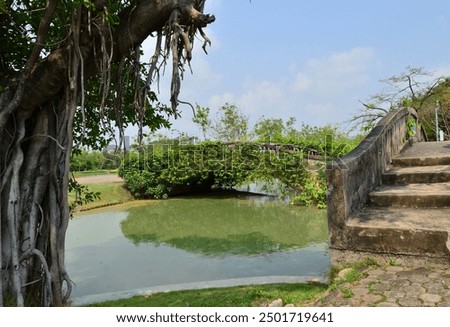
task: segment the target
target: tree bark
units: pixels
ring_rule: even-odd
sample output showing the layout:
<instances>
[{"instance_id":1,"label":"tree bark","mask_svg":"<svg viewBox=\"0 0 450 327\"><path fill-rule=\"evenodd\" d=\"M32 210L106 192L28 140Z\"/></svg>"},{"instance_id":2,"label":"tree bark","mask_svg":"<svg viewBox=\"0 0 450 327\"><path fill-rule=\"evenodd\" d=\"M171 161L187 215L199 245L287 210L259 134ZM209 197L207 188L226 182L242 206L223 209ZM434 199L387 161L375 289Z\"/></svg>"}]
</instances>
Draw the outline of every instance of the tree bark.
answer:
<instances>
[{"instance_id":1,"label":"tree bark","mask_svg":"<svg viewBox=\"0 0 450 327\"><path fill-rule=\"evenodd\" d=\"M184 29L177 35L172 26L193 26L195 30L213 22L215 17L202 14L204 0L138 0L119 14L120 21L108 38L99 30L85 28L89 14L87 8L79 7L74 12L66 43L43 59L38 59L42 46L35 47L19 77L10 78L0 96L0 299L0 305L19 305L60 306L68 303L72 286L64 261L65 235L70 215L68 201L69 167L73 138L73 127L75 111L80 107L80 99L84 81L99 73L100 49L106 44L107 53L102 53L113 62L117 62L135 50L152 32L165 33L166 38L176 38L174 44L181 45L172 50L190 52L190 45ZM38 36L39 44L43 44L58 2L49 0L42 17ZM101 10L103 1L96 1L97 9L89 10ZM107 27L99 21L97 26Z\"/></svg>"}]
</instances>

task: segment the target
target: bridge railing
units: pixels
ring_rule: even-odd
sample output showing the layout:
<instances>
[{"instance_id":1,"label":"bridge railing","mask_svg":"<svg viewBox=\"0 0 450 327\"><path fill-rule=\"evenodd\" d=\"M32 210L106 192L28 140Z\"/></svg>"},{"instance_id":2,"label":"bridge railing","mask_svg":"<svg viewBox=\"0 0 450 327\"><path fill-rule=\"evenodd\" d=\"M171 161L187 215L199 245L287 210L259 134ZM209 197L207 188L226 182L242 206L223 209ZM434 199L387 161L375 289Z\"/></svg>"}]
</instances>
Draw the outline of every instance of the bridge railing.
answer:
<instances>
[{"instance_id":1,"label":"bridge railing","mask_svg":"<svg viewBox=\"0 0 450 327\"><path fill-rule=\"evenodd\" d=\"M417 112L409 108L403 108L389 113L384 117L360 144L357 148L348 154L332 162L327 165L327 177L328 195L327 199L329 231L331 246L339 246L339 238L344 237L342 232L349 217L354 213L359 212L367 202L369 193L381 184L381 176L390 166L392 158L400 153L401 149L412 139L422 141L424 137L420 131Z\"/></svg>"}]
</instances>

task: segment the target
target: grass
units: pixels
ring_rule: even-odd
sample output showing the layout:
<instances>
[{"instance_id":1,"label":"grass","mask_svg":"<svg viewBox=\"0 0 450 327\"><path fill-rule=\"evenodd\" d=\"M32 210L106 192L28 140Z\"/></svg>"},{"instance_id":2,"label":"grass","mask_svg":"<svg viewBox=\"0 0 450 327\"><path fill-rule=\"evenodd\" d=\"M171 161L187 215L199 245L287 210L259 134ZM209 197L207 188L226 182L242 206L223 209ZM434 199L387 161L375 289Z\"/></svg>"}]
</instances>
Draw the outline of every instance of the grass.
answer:
<instances>
[{"instance_id":1,"label":"grass","mask_svg":"<svg viewBox=\"0 0 450 327\"><path fill-rule=\"evenodd\" d=\"M73 173L75 177L75 178L79 177L96 176L101 175L116 174L117 176L117 170L92 170L88 171L81 171L75 172Z\"/></svg>"},{"instance_id":2,"label":"grass","mask_svg":"<svg viewBox=\"0 0 450 327\"><path fill-rule=\"evenodd\" d=\"M76 211L84 211L102 207L110 206L116 204L127 202L133 200L133 198L129 192L124 188L124 183L101 183L97 184L87 184L89 191L96 192L100 192L100 199L96 199L95 201L88 203L82 206L76 208ZM69 202L73 201L74 197L74 194L69 194Z\"/></svg>"},{"instance_id":3,"label":"grass","mask_svg":"<svg viewBox=\"0 0 450 327\"><path fill-rule=\"evenodd\" d=\"M333 282L328 286L328 291L334 291L339 289L345 298L353 298L353 292L346 286L348 286L366 277L367 275L366 269L370 267L376 267L380 264L375 260L371 258L367 258L363 260L357 262L342 264L344 265L336 265L331 267L329 273L329 280ZM344 269L348 270L343 277L337 278L340 271L344 270Z\"/></svg>"},{"instance_id":4,"label":"grass","mask_svg":"<svg viewBox=\"0 0 450 327\"><path fill-rule=\"evenodd\" d=\"M158 293L146 296L138 296L126 299L114 301L104 302L92 305L98 307L200 307L244 307L261 306L266 305L277 299L282 299L284 304L294 304L297 306L311 306L327 289L327 285L309 284L274 284L272 285L264 285L246 286L226 288L217 288L202 290L191 290L162 293Z\"/></svg>"}]
</instances>

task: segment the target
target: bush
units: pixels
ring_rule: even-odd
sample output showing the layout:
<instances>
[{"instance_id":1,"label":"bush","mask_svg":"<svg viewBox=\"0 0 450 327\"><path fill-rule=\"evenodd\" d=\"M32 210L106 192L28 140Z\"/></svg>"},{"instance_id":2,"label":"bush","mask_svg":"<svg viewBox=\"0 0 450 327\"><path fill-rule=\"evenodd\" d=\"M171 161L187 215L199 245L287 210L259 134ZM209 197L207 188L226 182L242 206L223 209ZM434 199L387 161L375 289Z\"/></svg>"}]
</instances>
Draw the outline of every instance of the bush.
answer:
<instances>
[{"instance_id":1,"label":"bush","mask_svg":"<svg viewBox=\"0 0 450 327\"><path fill-rule=\"evenodd\" d=\"M119 170L119 175L124 178L126 186L133 195L138 198L163 198L173 195L210 190L212 186L223 187L231 186L237 183L236 177L228 171L215 166L224 162L220 157L222 154L214 151L214 155L207 149L215 146L211 144L204 144L200 146L193 145L183 146L173 146L155 151L154 147L149 147L146 151L134 152L129 153L126 157L123 165Z\"/></svg>"},{"instance_id":2,"label":"bush","mask_svg":"<svg viewBox=\"0 0 450 327\"><path fill-rule=\"evenodd\" d=\"M87 151L83 150L81 151L72 153L71 164L71 171L80 171L97 170L102 169L105 159L101 152L96 151L92 152Z\"/></svg>"},{"instance_id":3,"label":"bush","mask_svg":"<svg viewBox=\"0 0 450 327\"><path fill-rule=\"evenodd\" d=\"M115 154L107 152L81 150L73 151L71 159L71 171L82 171L101 170L108 169L110 170L117 169L120 167L122 159L122 154Z\"/></svg>"},{"instance_id":4,"label":"bush","mask_svg":"<svg viewBox=\"0 0 450 327\"><path fill-rule=\"evenodd\" d=\"M326 204L326 195L325 162L341 156L353 149L359 143L357 138L352 139L332 126L312 127L304 125L297 132L289 123L285 133L281 135L279 144L250 142L231 142L227 143L211 142L183 145L178 141L163 140L150 143L145 150L135 151L127 155L119 173L124 178L126 186L136 198L165 198L172 195L210 190L212 187L226 189L249 183L265 183L269 185L280 185L280 195L289 199L294 204L324 208ZM259 135L274 126L274 120L268 120L260 124ZM314 153L310 158L311 148ZM283 127L281 123L275 121L279 125Z\"/></svg>"}]
</instances>

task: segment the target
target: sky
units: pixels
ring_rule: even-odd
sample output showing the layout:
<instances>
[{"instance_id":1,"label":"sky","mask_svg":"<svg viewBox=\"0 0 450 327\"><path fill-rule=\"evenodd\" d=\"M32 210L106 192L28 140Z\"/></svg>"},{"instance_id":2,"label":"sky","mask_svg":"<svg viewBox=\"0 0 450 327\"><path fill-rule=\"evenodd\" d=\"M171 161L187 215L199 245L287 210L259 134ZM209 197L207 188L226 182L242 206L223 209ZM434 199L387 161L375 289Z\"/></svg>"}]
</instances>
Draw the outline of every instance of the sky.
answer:
<instances>
[{"instance_id":1,"label":"sky","mask_svg":"<svg viewBox=\"0 0 450 327\"><path fill-rule=\"evenodd\" d=\"M213 118L220 107L226 103L234 104L248 117L251 126L260 118L284 118L295 117L298 125L322 126L328 124L338 126L343 130L348 129L348 121L362 108L361 101L366 101L373 95L380 92L385 86L380 80L405 72L407 67L421 67L437 76L450 76L450 0L381 0L373 1L351 0L324 0L318 1L292 0L206 0L205 12L216 15L216 21L204 30L213 43L206 55L201 48L202 40L196 43L192 62L193 74L186 72L182 85L180 100L210 108ZM200 135L199 129L192 122L192 110L187 106L180 106L181 118L173 121L174 135L178 132ZM167 66L166 78L161 79L159 98L161 102L169 104L170 70ZM154 52L151 40L144 43L144 51L148 57Z\"/></svg>"}]
</instances>

